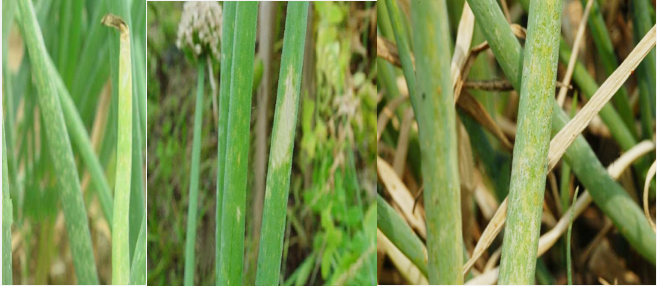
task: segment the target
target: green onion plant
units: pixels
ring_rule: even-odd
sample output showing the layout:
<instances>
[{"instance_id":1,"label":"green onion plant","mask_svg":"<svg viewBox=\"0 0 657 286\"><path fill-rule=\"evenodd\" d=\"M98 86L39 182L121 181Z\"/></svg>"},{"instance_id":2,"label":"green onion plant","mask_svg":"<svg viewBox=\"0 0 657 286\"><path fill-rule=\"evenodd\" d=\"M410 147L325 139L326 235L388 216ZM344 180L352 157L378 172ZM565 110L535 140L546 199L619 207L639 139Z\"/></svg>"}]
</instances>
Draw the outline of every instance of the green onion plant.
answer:
<instances>
[{"instance_id":1,"label":"green onion plant","mask_svg":"<svg viewBox=\"0 0 657 286\"><path fill-rule=\"evenodd\" d=\"M129 223L132 164L132 117L133 113L132 102L132 69L130 47L130 34L128 26L122 19L112 14L107 14L102 21L104 25L118 29L120 33L120 45L118 99L119 107L117 153L117 170L115 188L114 208L117 212L113 218L112 247L112 283L116 285L128 284L130 276L129 231Z\"/></svg>"},{"instance_id":2,"label":"green onion plant","mask_svg":"<svg viewBox=\"0 0 657 286\"><path fill-rule=\"evenodd\" d=\"M231 75L233 54L233 50L236 7L236 2L232 1L226 1L223 7L222 35L229 35L222 38L221 45L221 82L218 102L219 102L218 143L217 189L216 212L216 234L215 238L216 246L219 251L215 251L215 271L217 276L216 285L220 286L222 272L220 267L221 263L221 253L222 209L224 189L224 181L225 169L228 120L231 86L232 86Z\"/></svg>"},{"instance_id":3,"label":"green onion plant","mask_svg":"<svg viewBox=\"0 0 657 286\"><path fill-rule=\"evenodd\" d=\"M460 190L456 138L456 116L451 84L450 61L451 49L449 45L450 37L446 5L445 1L418 1L412 3L411 9L413 53L417 59L423 59L417 61L415 93L411 92L411 98L418 124L420 147L423 158L431 158L422 162L422 172L424 184L424 197L426 208L428 262L428 279L431 284L463 284L461 272L463 260ZM404 68L406 74L413 73L412 69L408 69L406 64ZM401 39L397 38L398 44Z\"/></svg>"},{"instance_id":4,"label":"green onion plant","mask_svg":"<svg viewBox=\"0 0 657 286\"><path fill-rule=\"evenodd\" d=\"M236 6L234 32L233 54L230 83L230 98L228 108L228 116L226 134L226 146L222 206L220 256L218 280L218 285L242 285L242 280L246 202L249 143L249 132L251 113L251 105L256 29L258 2L238 2Z\"/></svg>"},{"instance_id":5,"label":"green onion plant","mask_svg":"<svg viewBox=\"0 0 657 286\"><path fill-rule=\"evenodd\" d=\"M293 152L299 102L308 9L309 2L305 1L299 2L289 2L286 17L283 47L278 86L278 92L272 132L270 154L265 193L265 198L257 268L256 285L274 285L279 282L286 220Z\"/></svg>"},{"instance_id":6,"label":"green onion plant","mask_svg":"<svg viewBox=\"0 0 657 286\"><path fill-rule=\"evenodd\" d=\"M523 64L522 82L518 114L518 129L514 148L507 218L501 259L499 283L504 284L533 284L534 282L540 225L547 171L547 158L550 136L552 111L550 104L551 97L554 97L558 59L558 45L561 23L562 0L549 0L547 1L533 1L530 7L526 49Z\"/></svg>"},{"instance_id":7,"label":"green onion plant","mask_svg":"<svg viewBox=\"0 0 657 286\"><path fill-rule=\"evenodd\" d=\"M77 280L81 284L98 284L98 279L87 219L87 215L78 179L78 174L68 136L62 136L62 134L68 134L59 100L57 95L56 88L51 78L47 62L47 53L40 28L36 18L32 2L28 0L20 0L18 4L22 24L23 38L32 64L38 92L38 98L41 115L45 124L44 128L48 142L49 149L61 195L65 218Z\"/></svg>"}]
</instances>

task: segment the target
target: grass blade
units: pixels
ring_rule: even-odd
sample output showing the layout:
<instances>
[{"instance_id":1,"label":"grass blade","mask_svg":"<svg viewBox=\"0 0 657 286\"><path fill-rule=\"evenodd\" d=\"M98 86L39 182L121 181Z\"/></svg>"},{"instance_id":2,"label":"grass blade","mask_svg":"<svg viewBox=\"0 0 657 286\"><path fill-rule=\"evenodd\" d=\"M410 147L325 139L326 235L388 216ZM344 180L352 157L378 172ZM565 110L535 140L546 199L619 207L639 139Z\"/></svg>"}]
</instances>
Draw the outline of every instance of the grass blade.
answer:
<instances>
[{"instance_id":1,"label":"grass blade","mask_svg":"<svg viewBox=\"0 0 657 286\"><path fill-rule=\"evenodd\" d=\"M120 47L118 93L119 106L117 152L117 159L114 208L116 211L113 220L112 245L112 283L116 285L128 284L130 276L129 223L131 188L132 150L132 125L133 105L132 90L132 72L130 42L130 34L127 24L121 19L111 13L103 17L102 24L120 30Z\"/></svg>"},{"instance_id":2,"label":"grass blade","mask_svg":"<svg viewBox=\"0 0 657 286\"><path fill-rule=\"evenodd\" d=\"M256 285L274 285L279 282L279 278L285 228L287 204L290 186L290 180L299 97L302 70L308 9L308 1L301 2L289 2L287 10L281 64L281 70L279 74L278 91L271 141L270 156L266 186L260 245L257 269Z\"/></svg>"},{"instance_id":3,"label":"grass blade","mask_svg":"<svg viewBox=\"0 0 657 286\"><path fill-rule=\"evenodd\" d=\"M31 1L27 0L21 0L18 4L23 26L23 38L29 53L37 85L39 106L44 123L44 127L57 179L57 183L61 191L61 199L64 211L66 225L78 284L98 284L98 280L92 248L86 211L80 188L78 176L70 142L68 136L61 136L67 132L60 103L56 93L55 85L52 81L47 62L47 54L40 28L37 21Z\"/></svg>"},{"instance_id":4,"label":"grass blade","mask_svg":"<svg viewBox=\"0 0 657 286\"><path fill-rule=\"evenodd\" d=\"M247 177L248 170L249 136L245 136L250 128L252 90L256 28L258 2L237 2L234 35L234 43L229 110L228 118L226 147L223 202L222 207L221 256L219 280L219 285L241 285L243 264Z\"/></svg>"},{"instance_id":5,"label":"grass blade","mask_svg":"<svg viewBox=\"0 0 657 286\"><path fill-rule=\"evenodd\" d=\"M185 262L184 285L194 285L195 257L196 233L196 220L198 213L197 209L198 201L199 166L200 162L202 121L203 121L203 113L204 87L206 63L205 57L201 56L198 60L197 75L198 76L197 83L196 104L194 122L191 169L189 193L189 204L187 220L187 231L185 253Z\"/></svg>"},{"instance_id":6,"label":"grass blade","mask_svg":"<svg viewBox=\"0 0 657 286\"><path fill-rule=\"evenodd\" d=\"M518 117L518 130L514 148L507 220L500 264L500 284L533 284L535 279L536 255L540 233L540 221L547 173L546 164L550 135L552 111L549 104L554 96L558 61L558 47L562 0L550 0L532 2L530 7L526 51L524 58Z\"/></svg>"},{"instance_id":7,"label":"grass blade","mask_svg":"<svg viewBox=\"0 0 657 286\"><path fill-rule=\"evenodd\" d=\"M231 77L234 37L232 36L223 36L221 43L221 73L219 99L219 106L218 143L217 191L216 210L216 244L215 259L216 285L221 286L220 282L221 270L221 252L222 208L224 189L224 182L227 135L228 119L231 84ZM236 2L230 1L226 1L223 7L222 35L234 35L235 18L236 10Z\"/></svg>"},{"instance_id":8,"label":"grass blade","mask_svg":"<svg viewBox=\"0 0 657 286\"><path fill-rule=\"evenodd\" d=\"M7 153L5 141L4 123L2 126L2 191L2 263L2 285L9 285L13 284L12 274L12 262L11 239L11 228L13 212L13 207L9 192L8 174Z\"/></svg>"},{"instance_id":9,"label":"grass blade","mask_svg":"<svg viewBox=\"0 0 657 286\"><path fill-rule=\"evenodd\" d=\"M426 1L422 2L414 2L411 9L413 32L412 38L415 56L424 60L417 62L416 94L410 93L419 128L420 146L423 160L422 165L426 211L429 281L433 284L463 284L461 272L463 262L462 233L460 204L460 189L457 158L456 129L454 102L452 91L450 68L451 59L449 26L445 1ZM397 38L398 45L401 38Z\"/></svg>"}]
</instances>

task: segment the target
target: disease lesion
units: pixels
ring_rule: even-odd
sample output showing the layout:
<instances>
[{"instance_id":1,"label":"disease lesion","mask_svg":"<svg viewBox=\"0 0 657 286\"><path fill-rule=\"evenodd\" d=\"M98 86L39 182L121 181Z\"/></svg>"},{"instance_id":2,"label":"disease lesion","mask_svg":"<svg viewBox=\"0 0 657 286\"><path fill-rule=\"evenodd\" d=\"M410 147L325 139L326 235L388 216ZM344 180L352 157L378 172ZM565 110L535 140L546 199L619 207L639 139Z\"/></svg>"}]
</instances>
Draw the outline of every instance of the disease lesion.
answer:
<instances>
[{"instance_id":1,"label":"disease lesion","mask_svg":"<svg viewBox=\"0 0 657 286\"><path fill-rule=\"evenodd\" d=\"M102 19L100 23L106 26L115 28L119 30L122 38L126 38L129 34L129 30L127 25L124 20L120 17L111 13L107 13Z\"/></svg>"}]
</instances>

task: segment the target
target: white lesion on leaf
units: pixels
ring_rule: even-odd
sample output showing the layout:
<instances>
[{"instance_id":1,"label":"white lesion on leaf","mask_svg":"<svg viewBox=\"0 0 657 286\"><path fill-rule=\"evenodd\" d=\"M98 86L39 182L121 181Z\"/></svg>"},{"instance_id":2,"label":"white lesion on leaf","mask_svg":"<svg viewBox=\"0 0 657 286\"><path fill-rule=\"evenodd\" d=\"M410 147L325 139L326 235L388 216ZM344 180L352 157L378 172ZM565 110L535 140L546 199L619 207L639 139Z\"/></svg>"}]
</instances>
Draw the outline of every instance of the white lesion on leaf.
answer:
<instances>
[{"instance_id":1,"label":"white lesion on leaf","mask_svg":"<svg viewBox=\"0 0 657 286\"><path fill-rule=\"evenodd\" d=\"M282 163L290 160L290 152L291 148L289 147L293 140L292 136L295 126L296 107L295 104L296 102L294 94L295 90L294 85L294 70L292 65L290 64L287 69L284 83L284 88L285 92L282 94L283 98L280 102L281 106L276 108L277 124L275 133L272 137L272 155L273 153L272 167L276 168L282 165Z\"/></svg>"}]
</instances>

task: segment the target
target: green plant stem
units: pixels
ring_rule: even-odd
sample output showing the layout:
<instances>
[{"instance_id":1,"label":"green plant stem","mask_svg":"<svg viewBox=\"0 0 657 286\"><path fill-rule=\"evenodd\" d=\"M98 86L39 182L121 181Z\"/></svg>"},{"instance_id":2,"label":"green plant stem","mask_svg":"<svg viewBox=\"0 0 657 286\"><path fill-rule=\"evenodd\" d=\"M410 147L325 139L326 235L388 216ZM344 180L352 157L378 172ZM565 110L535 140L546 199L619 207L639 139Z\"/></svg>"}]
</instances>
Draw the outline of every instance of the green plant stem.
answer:
<instances>
[{"instance_id":1,"label":"green plant stem","mask_svg":"<svg viewBox=\"0 0 657 286\"><path fill-rule=\"evenodd\" d=\"M118 117L117 162L116 172L114 208L116 212L113 218L112 247L112 283L116 285L128 284L130 276L129 222L131 188L132 150L133 146L132 137L133 133L132 128L133 105L132 90L132 71L129 29L123 20L111 14L107 14L102 21L104 25L118 29L120 33L120 47L118 93L119 112Z\"/></svg>"},{"instance_id":2,"label":"green plant stem","mask_svg":"<svg viewBox=\"0 0 657 286\"><path fill-rule=\"evenodd\" d=\"M103 4L93 12L88 30L88 34L83 44L83 48L76 57L80 58L76 71L75 79L72 86L70 87L72 98L78 109L83 122L91 122L97 102L97 96L105 83L109 75L109 61L106 60L109 56L110 48L108 44L108 32L100 22L107 10L106 5Z\"/></svg>"},{"instance_id":3,"label":"green plant stem","mask_svg":"<svg viewBox=\"0 0 657 286\"><path fill-rule=\"evenodd\" d=\"M189 203L187 221L187 231L185 253L185 260L184 285L194 285L195 260L196 226L196 221L198 213L197 207L198 203L198 193L199 171L201 147L201 138L203 115L204 86L206 63L205 56L198 57L197 76L197 83L196 104L194 122L192 153L189 193Z\"/></svg>"},{"instance_id":4,"label":"green plant stem","mask_svg":"<svg viewBox=\"0 0 657 286\"><path fill-rule=\"evenodd\" d=\"M580 134L567 151L564 157L580 181L589 191L594 201L611 220L621 233L640 254L653 264L655 264L655 235L638 206L614 179L610 177L584 138ZM509 61L500 61L494 51L504 49L504 46L509 45L508 49L515 50L514 46L520 46L519 42L512 33L501 33L501 28L494 25L481 25L482 31L489 42L498 62L502 67L515 65L520 62L522 49ZM552 120L552 136L562 129L569 120L568 116L563 112L556 102L556 100L552 100L553 115ZM517 78L518 74L506 74L515 89L519 90L521 82L512 80ZM488 0L468 0L476 17L486 11L480 11L472 3L479 1L490 1ZM490 41L496 37L502 40L497 42ZM500 9L498 17L504 17ZM510 71L510 66L502 69ZM494 45L502 45L495 48Z\"/></svg>"},{"instance_id":5,"label":"green plant stem","mask_svg":"<svg viewBox=\"0 0 657 286\"><path fill-rule=\"evenodd\" d=\"M414 110L417 110L415 101L416 93L415 75L411 53L409 44L406 37L408 35L404 26L401 13L396 0L385 0L390 21L397 45L397 47L409 93Z\"/></svg>"},{"instance_id":6,"label":"green plant stem","mask_svg":"<svg viewBox=\"0 0 657 286\"><path fill-rule=\"evenodd\" d=\"M608 103L600 110L599 114L605 124L609 129L612 136L619 144L623 150L628 150L632 147L637 144L636 138L632 134L626 126L618 113L610 103ZM595 80L587 71L583 64L578 60L573 71L573 79L580 88L583 94L589 96L593 96L599 87ZM567 64L572 53L570 48L562 37L560 44L560 50L559 55L561 62Z\"/></svg>"},{"instance_id":7,"label":"green plant stem","mask_svg":"<svg viewBox=\"0 0 657 286\"><path fill-rule=\"evenodd\" d=\"M53 81L54 81L66 124L68 135L74 144L78 151L91 176L92 182L97 192L103 213L111 230L112 226L113 202L111 191L103 170L98 158L95 154L82 118L72 98L56 68L52 59L49 55L46 55L46 63ZM12 169L10 167L10 179ZM22 23L22 21L17 22Z\"/></svg>"},{"instance_id":8,"label":"green plant stem","mask_svg":"<svg viewBox=\"0 0 657 286\"><path fill-rule=\"evenodd\" d=\"M410 93L419 128L420 146L423 160L422 165L426 211L429 282L433 284L463 284L463 278L461 274L463 260L460 191L457 156L455 111L451 85L450 60L450 36L446 5L444 1L432 1L414 2L411 11L412 24L414 32L412 36L414 54L419 59L416 63L417 73L417 94ZM397 42L404 40L398 37ZM397 25L393 19L393 26Z\"/></svg>"},{"instance_id":9,"label":"green plant stem","mask_svg":"<svg viewBox=\"0 0 657 286\"><path fill-rule=\"evenodd\" d=\"M582 136L578 136L564 155L565 161L569 164L581 183L588 189L594 202L612 221L621 234L626 238L632 247L648 261L655 265L655 234L652 230L641 209L631 198L623 188L608 174L587 142ZM553 128L552 132L553 136L568 123L569 119L554 101L552 108L555 115L552 119Z\"/></svg>"},{"instance_id":10,"label":"green plant stem","mask_svg":"<svg viewBox=\"0 0 657 286\"><path fill-rule=\"evenodd\" d=\"M18 183L16 172L16 161L13 154L14 146L14 138L15 134L14 127L15 110L14 101L15 96L14 91L12 73L9 68L9 62L6 60L2 62L3 93L2 98L4 99L3 106L3 116L6 121L4 133L6 133L6 142L8 150L13 151L2 156L8 156L7 161L9 169L8 172L11 183L9 186L14 193L10 193L19 204L16 194L18 188L13 187ZM2 58L8 59L8 38L16 15L16 1L2 1Z\"/></svg>"},{"instance_id":11,"label":"green plant stem","mask_svg":"<svg viewBox=\"0 0 657 286\"><path fill-rule=\"evenodd\" d=\"M377 226L390 240L398 248L416 265L425 276L428 276L427 261L427 252L426 248L420 239L408 225L399 215L381 196L377 194Z\"/></svg>"},{"instance_id":12,"label":"green plant stem","mask_svg":"<svg viewBox=\"0 0 657 286\"><path fill-rule=\"evenodd\" d=\"M2 250L2 285L9 285L13 284L12 269L11 233L11 229L13 213L13 207L9 192L8 172L7 155L7 151L5 141L4 123L1 123L2 127L2 196ZM0 122L2 122L1 117Z\"/></svg>"},{"instance_id":13,"label":"green plant stem","mask_svg":"<svg viewBox=\"0 0 657 286\"><path fill-rule=\"evenodd\" d=\"M600 110L599 114L605 124L609 129L612 136L618 143L623 151L627 151L638 143L637 140L623 122L620 116L611 104L612 103L608 103ZM599 87L595 80L587 71L583 64L578 60L575 65L573 73L573 79L580 88L584 95L593 96ZM639 181L645 181L647 172L651 163L646 156L636 161L633 165L637 173ZM562 63L567 64L572 53L570 48L562 36L560 43L559 50L559 58ZM529 6L529 0L519 0L520 3L526 10Z\"/></svg>"},{"instance_id":14,"label":"green plant stem","mask_svg":"<svg viewBox=\"0 0 657 286\"><path fill-rule=\"evenodd\" d=\"M599 2L593 1L588 19L588 25L601 61L607 76L611 75L618 67L618 62L614 50L611 39L601 12ZM620 116L628 129L634 138L638 138L634 117L629 104L628 94L625 87L622 85L613 98L613 102ZM582 5L585 6L588 0L581 0ZM648 29L652 28L649 25Z\"/></svg>"},{"instance_id":15,"label":"green plant stem","mask_svg":"<svg viewBox=\"0 0 657 286\"><path fill-rule=\"evenodd\" d=\"M67 128L70 137L77 149L91 176L93 185L97 191L102 210L111 229L113 226L113 200L110 188L100 163L96 156L90 141L88 134L78 111L75 107L70 95L61 78L56 72L54 65L50 59L48 59L48 65L54 76L55 81Z\"/></svg>"},{"instance_id":16,"label":"green plant stem","mask_svg":"<svg viewBox=\"0 0 657 286\"><path fill-rule=\"evenodd\" d=\"M619 144L623 150L628 150L637 143L635 138L630 131L621 118L621 117L612 106L611 103L607 103L602 109L599 114L609 129L611 134ZM577 60L575 66L573 73L573 79L585 95L592 96L596 92L599 87L595 80L590 76L581 62ZM568 64L572 51L562 36L560 43L559 50L559 57L562 63ZM528 0L521 0L520 3L525 10L528 10L530 4Z\"/></svg>"},{"instance_id":17,"label":"green plant stem","mask_svg":"<svg viewBox=\"0 0 657 286\"><path fill-rule=\"evenodd\" d=\"M508 208L503 246L500 263L500 284L533 284L535 279L536 259L544 194L547 171L547 156L549 147L552 111L549 104L554 95L558 61L558 47L562 0L547 0L545 1L533 1L530 6L528 30L523 68L518 117L518 129L514 148Z\"/></svg>"},{"instance_id":18,"label":"green plant stem","mask_svg":"<svg viewBox=\"0 0 657 286\"><path fill-rule=\"evenodd\" d=\"M301 2L289 2L286 19L283 46L278 85L278 92L272 132L269 164L267 177L259 253L257 267L256 285L275 285L279 283L279 278L284 236L287 205L290 186L290 180L299 98L303 61L308 9L308 1Z\"/></svg>"},{"instance_id":19,"label":"green plant stem","mask_svg":"<svg viewBox=\"0 0 657 286\"><path fill-rule=\"evenodd\" d=\"M145 114L139 114L141 110L145 110L140 104L145 101L145 84L142 83L145 74L137 68L143 53L131 53L131 60L132 65L131 70L135 77L132 85L133 95L132 103L133 113L132 124L133 122L132 155L132 172L129 223L129 255L132 255L138 238L139 228L141 224L141 217L144 213L144 195L142 143L142 137L146 135L143 126L145 127ZM128 27L135 27L132 25L131 2L141 2L143 6L143 0L106 0L106 6L109 12L119 16L125 21ZM118 86L119 41L114 37L109 37L109 44L110 72L112 86ZM133 51L139 50L143 51L143 44L141 47L135 46L141 41L136 41L134 37L141 32L132 29L136 31L130 33L130 44ZM111 129L110 123L107 128L108 132L105 132L105 142L111 141L118 133L115 129ZM109 122L112 122L117 115L117 111L110 110ZM111 151L111 146L103 146L105 151ZM112 89L113 101L115 97L116 89ZM116 102L114 100L111 105L116 106Z\"/></svg>"},{"instance_id":20,"label":"green plant stem","mask_svg":"<svg viewBox=\"0 0 657 286\"><path fill-rule=\"evenodd\" d=\"M146 224L146 216L144 215L142 219L142 222L136 246L132 261L130 275L130 285L146 285L146 247L147 249L146 240L147 233Z\"/></svg>"},{"instance_id":21,"label":"green plant stem","mask_svg":"<svg viewBox=\"0 0 657 286\"><path fill-rule=\"evenodd\" d=\"M640 64L637 70L641 111L642 138L649 140L653 137L653 119L655 115L654 111L655 105L655 79L656 75L655 56L655 51L653 48ZM649 31L653 25L649 11L650 4L646 1L639 0L631 2L633 14L634 34L635 42L638 43Z\"/></svg>"},{"instance_id":22,"label":"green plant stem","mask_svg":"<svg viewBox=\"0 0 657 286\"><path fill-rule=\"evenodd\" d=\"M230 36L225 36L221 42L221 73L219 99L219 104L218 141L217 193L216 208L216 245L215 258L216 286L221 286L220 281L221 271L221 252L222 208L224 188L224 181L228 119L231 84L231 75L234 37ZM236 2L230 1L226 1L223 7L223 16L222 35L234 35Z\"/></svg>"},{"instance_id":23,"label":"green plant stem","mask_svg":"<svg viewBox=\"0 0 657 286\"><path fill-rule=\"evenodd\" d=\"M513 35L511 28L498 4L495 0L468 0L468 3L475 16L476 22L480 23L479 28L488 42L490 48L498 62L511 63L500 65L504 73L517 91L520 91L521 74L522 64L522 48ZM490 36L491 31L501 35L501 37ZM513 38L503 37L510 34Z\"/></svg>"},{"instance_id":24,"label":"green plant stem","mask_svg":"<svg viewBox=\"0 0 657 286\"><path fill-rule=\"evenodd\" d=\"M74 70L77 65L82 31L83 10L85 1L67 0L63 2L62 0L59 26L60 30L58 65L61 74L66 84L66 86L70 88L72 84L74 74Z\"/></svg>"},{"instance_id":25,"label":"green plant stem","mask_svg":"<svg viewBox=\"0 0 657 286\"><path fill-rule=\"evenodd\" d=\"M220 263L219 285L241 285L243 264L247 182L249 143L250 139L249 132L251 113L251 106L256 24L258 8L258 2L238 2L236 9L233 56L230 97L225 158L224 190L222 208L221 254Z\"/></svg>"},{"instance_id":26,"label":"green plant stem","mask_svg":"<svg viewBox=\"0 0 657 286\"><path fill-rule=\"evenodd\" d=\"M77 171L70 142L68 136L62 136L67 133L60 103L57 97L55 86L51 78L47 63L47 54L40 28L37 22L31 0L19 0L19 9L23 26L23 38L29 54L33 69L33 73L38 91L38 100L45 131L58 186L61 192L61 199L64 211L66 225L78 284L98 284L98 280L85 207L80 188Z\"/></svg>"}]
</instances>

